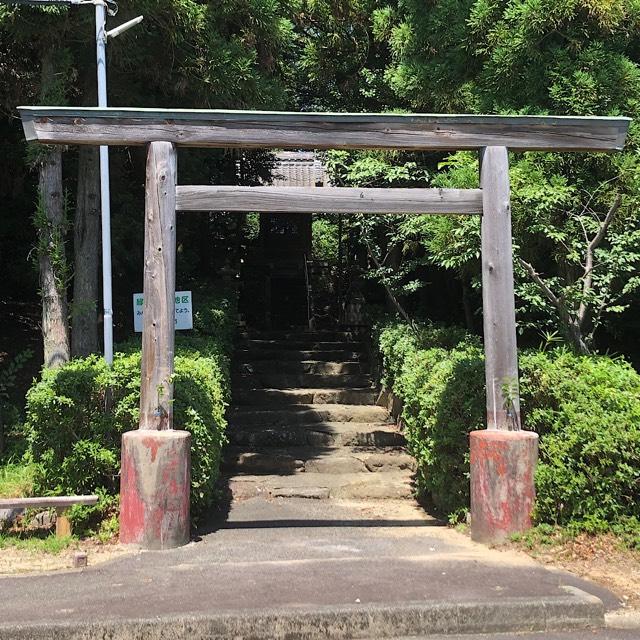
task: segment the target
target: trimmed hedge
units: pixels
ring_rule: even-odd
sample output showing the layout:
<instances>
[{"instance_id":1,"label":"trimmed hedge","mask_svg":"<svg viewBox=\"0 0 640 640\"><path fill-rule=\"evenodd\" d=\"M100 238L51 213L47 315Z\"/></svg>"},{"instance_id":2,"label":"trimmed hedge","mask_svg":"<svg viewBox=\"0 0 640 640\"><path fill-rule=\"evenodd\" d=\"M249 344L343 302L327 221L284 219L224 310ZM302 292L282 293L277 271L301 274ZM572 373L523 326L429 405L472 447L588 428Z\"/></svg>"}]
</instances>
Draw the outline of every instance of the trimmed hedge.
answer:
<instances>
[{"instance_id":1,"label":"trimmed hedge","mask_svg":"<svg viewBox=\"0 0 640 640\"><path fill-rule=\"evenodd\" d=\"M540 459L536 476L537 500L535 518L540 522L577 526L584 529L605 530L625 519L640 518L640 376L625 360L603 356L576 356L563 348L546 352L528 350L520 353L521 397L524 427L540 434ZM467 509L469 500L468 432L484 428L485 401L483 353L478 338L467 335L461 330L424 324L416 335L405 324L389 324L378 329L377 336L384 369L383 384L404 402L402 417L410 450L418 461L418 487L421 494L430 498L437 509L455 518Z\"/></svg>"},{"instance_id":2,"label":"trimmed hedge","mask_svg":"<svg viewBox=\"0 0 640 640\"><path fill-rule=\"evenodd\" d=\"M138 339L122 346L111 368L98 356L76 359L58 369L43 370L42 379L28 391L26 430L29 446L28 456L36 465L34 492L39 495L56 494L98 493L106 498L118 495L119 488L121 433L138 428L140 387L140 348ZM225 440L225 408L229 398L229 360L236 317L234 291L214 297L196 299L195 329L192 335L177 335L174 382L174 426L192 433L192 468L191 499L192 513L195 519L213 502L215 482L219 474L220 452Z\"/></svg>"}]
</instances>

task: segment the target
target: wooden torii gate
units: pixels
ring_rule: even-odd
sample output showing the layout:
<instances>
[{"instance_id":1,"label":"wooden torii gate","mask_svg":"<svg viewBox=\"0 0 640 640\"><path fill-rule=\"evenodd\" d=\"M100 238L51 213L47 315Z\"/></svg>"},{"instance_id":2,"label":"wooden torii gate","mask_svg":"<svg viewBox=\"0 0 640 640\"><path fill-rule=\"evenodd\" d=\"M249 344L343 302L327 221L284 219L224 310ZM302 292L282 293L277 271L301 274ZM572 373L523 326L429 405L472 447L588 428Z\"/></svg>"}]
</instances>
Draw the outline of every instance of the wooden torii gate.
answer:
<instances>
[{"instance_id":1,"label":"wooden torii gate","mask_svg":"<svg viewBox=\"0 0 640 640\"><path fill-rule=\"evenodd\" d=\"M630 120L626 118L586 117L295 113L277 112L111 108L20 107L26 139L46 144L147 145L144 270L144 311L140 421L139 430L123 435L121 486L121 541L149 548L171 548L189 541L190 436L186 431L173 430L174 305L176 250L176 211L223 211L451 214L482 215L482 269L487 429L471 433L471 526L474 539L495 542L529 527L534 497L534 472L537 459L537 434L523 431L520 413L513 276L508 151L546 151L603 152L623 149ZM477 150L481 161L480 189L416 189L302 188L177 185L176 147L216 147L336 149Z\"/></svg>"}]
</instances>

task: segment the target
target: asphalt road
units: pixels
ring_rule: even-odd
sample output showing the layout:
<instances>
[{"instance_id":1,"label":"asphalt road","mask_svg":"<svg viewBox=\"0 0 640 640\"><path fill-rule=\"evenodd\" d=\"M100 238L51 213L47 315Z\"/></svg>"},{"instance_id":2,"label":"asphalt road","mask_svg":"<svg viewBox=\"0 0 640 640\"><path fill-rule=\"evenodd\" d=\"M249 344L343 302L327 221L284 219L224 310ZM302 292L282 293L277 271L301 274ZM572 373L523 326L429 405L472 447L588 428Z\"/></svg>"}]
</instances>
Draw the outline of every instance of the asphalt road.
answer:
<instances>
[{"instance_id":1,"label":"asphalt road","mask_svg":"<svg viewBox=\"0 0 640 640\"><path fill-rule=\"evenodd\" d=\"M393 640L640 640L640 629L623 630L619 629L605 629L601 630L584 630L573 632L552 632L517 634L469 635L426 636L422 637L398 638Z\"/></svg>"}]
</instances>

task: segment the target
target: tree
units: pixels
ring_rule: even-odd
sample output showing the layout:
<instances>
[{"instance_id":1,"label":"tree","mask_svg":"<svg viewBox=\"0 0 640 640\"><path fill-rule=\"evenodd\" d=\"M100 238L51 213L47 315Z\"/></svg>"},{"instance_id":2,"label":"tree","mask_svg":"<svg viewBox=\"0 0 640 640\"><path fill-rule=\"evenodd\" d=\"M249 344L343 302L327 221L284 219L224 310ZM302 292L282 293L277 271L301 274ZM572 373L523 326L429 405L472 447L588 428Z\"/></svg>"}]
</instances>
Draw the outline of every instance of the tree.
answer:
<instances>
[{"instance_id":1,"label":"tree","mask_svg":"<svg viewBox=\"0 0 640 640\"><path fill-rule=\"evenodd\" d=\"M593 350L595 335L607 317L625 311L639 288L640 253L637 248L640 237L640 220L637 214L637 180L640 175L632 162L629 172L602 184L599 191L590 193L579 189L567 179L552 172L548 175L546 164L559 158L552 154L527 154L522 157L512 157L511 176L516 268L516 290L520 331L529 329L548 334L558 331L578 353L587 353ZM479 263L480 231L478 221L472 218L420 218L412 223L417 238L425 244L430 261L441 267L468 274L473 286L479 286ZM478 170L477 160L469 153L458 153L448 162L446 171L434 181L439 186L471 187Z\"/></svg>"},{"instance_id":2,"label":"tree","mask_svg":"<svg viewBox=\"0 0 640 640\"><path fill-rule=\"evenodd\" d=\"M66 255L67 209L62 177L62 150L58 147L31 148L31 165L38 170L38 183L34 219L37 235L37 261L39 272L39 291L42 302L42 328L45 366L57 367L68 361L70 356L67 291L69 280L69 269ZM59 7L31 8L0 7L0 30L3 40L12 42L14 48L23 47L23 53L8 54L16 61L28 59L27 51L38 60L40 68L39 80L20 66L14 70L14 84L5 88L6 94L3 103L7 105L9 95L24 97L31 90L41 104L65 104L71 76L70 61L68 51L58 46L59 38L63 38L67 24L68 9ZM15 86L23 75L32 80L23 87ZM37 26L31 21L24 19L28 16L36 19Z\"/></svg>"},{"instance_id":3,"label":"tree","mask_svg":"<svg viewBox=\"0 0 640 640\"><path fill-rule=\"evenodd\" d=\"M385 20L387 3L382 0L294 0L291 4L291 12L294 28L294 46L283 52L288 62L286 76L294 104L302 110L330 110L355 112L384 110L397 105L397 99L390 90L384 78L384 73L388 60L388 45L385 30L389 25Z\"/></svg>"},{"instance_id":4,"label":"tree","mask_svg":"<svg viewBox=\"0 0 640 640\"><path fill-rule=\"evenodd\" d=\"M77 197L73 229L74 233L74 263L72 318L72 341L71 348L73 356L85 356L99 351L98 330L99 272L100 246L100 201L99 152L97 147L84 146L79 149L78 162Z\"/></svg>"},{"instance_id":5,"label":"tree","mask_svg":"<svg viewBox=\"0 0 640 640\"><path fill-rule=\"evenodd\" d=\"M67 290L69 275L65 244L67 229L67 212L62 177L62 151L60 147L38 149L35 163L38 169L38 201L34 218L38 235L38 255L40 286L40 294L42 301L42 327L45 367L60 367L70 359L70 343L68 327L68 313ZM62 104L65 88L64 75L65 56L58 48L49 47L42 52L41 103L46 104L51 102Z\"/></svg>"},{"instance_id":6,"label":"tree","mask_svg":"<svg viewBox=\"0 0 640 640\"><path fill-rule=\"evenodd\" d=\"M284 108L286 100L280 52L291 42L291 24L282 3L276 1L200 3L194 0L153 2L141 1L124 6L114 24L144 12L145 20L140 27L109 43L109 89L112 104L233 108ZM73 276L72 331L73 355L80 355L97 349L97 320L99 241L96 150L87 149L64 151L70 166L78 161L77 179L65 174L51 163L59 159L57 153L46 159L44 147L29 151L36 165L47 171L47 186L56 181L38 201L37 223L41 237L37 244L39 266L52 272L42 279L44 329L46 345L58 344L53 351L47 346L47 361L68 359L68 313L66 302L67 289ZM0 100L4 114L3 126L15 131L16 140L23 139L14 111L17 104L94 104L95 64L93 53L93 12L87 7L33 7L0 5ZM140 150L113 152L111 169L119 188L113 190L114 278L116 301L128 300L131 282L140 279L142 218L137 215L141 209L140 175L145 163ZM208 161L202 162L203 153L190 152L181 153L181 177L206 168L197 181L238 181L235 155L215 150L207 152ZM61 215L67 210L65 194L76 188L74 224L74 261L62 260L68 226ZM271 160L269 155L245 153L240 160L245 177L266 173ZM210 233L221 236L227 222L218 217L207 219L205 233L193 233L200 247ZM41 52L48 52L55 68L49 89L33 70L42 67ZM188 218L180 225L183 233L204 225L201 219ZM25 165L19 162L11 167L11 175L25 173ZM62 206L50 207L46 201L56 194ZM26 184L35 191L32 177L24 175ZM48 321L54 310L58 318L54 324ZM126 294L116 291L126 282Z\"/></svg>"},{"instance_id":7,"label":"tree","mask_svg":"<svg viewBox=\"0 0 640 640\"><path fill-rule=\"evenodd\" d=\"M640 5L619 0L606 3L583 1L446 0L426 3L419 0L407 0L387 10L392 25L388 38L392 58L384 75L398 98L420 111L490 113L601 115L638 115L640 102L640 68L636 63L639 40ZM637 256L632 243L636 240L638 183L637 128L633 124L624 155L583 155L526 154L512 159L514 238L522 262L517 284L520 327L547 331L559 326L566 339L579 351L593 348L594 335L609 314L622 312L636 291ZM461 281L478 286L479 227L472 219L416 219L404 223L405 231L413 231L413 240L424 248L433 264L452 270ZM433 176L432 184L439 186L477 187L477 161L466 154L457 154L441 165L443 172ZM621 195L620 207L614 207L610 218L605 215ZM540 283L555 293L555 303Z\"/></svg>"}]
</instances>

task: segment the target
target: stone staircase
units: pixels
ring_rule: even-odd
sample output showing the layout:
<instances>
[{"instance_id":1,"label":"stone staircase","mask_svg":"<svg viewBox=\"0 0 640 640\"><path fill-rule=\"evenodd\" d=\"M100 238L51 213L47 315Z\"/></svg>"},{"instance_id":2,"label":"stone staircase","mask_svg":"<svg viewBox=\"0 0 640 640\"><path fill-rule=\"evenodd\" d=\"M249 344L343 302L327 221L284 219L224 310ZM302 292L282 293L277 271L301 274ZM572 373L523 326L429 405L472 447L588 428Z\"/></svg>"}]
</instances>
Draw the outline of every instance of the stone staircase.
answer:
<instances>
[{"instance_id":1,"label":"stone staircase","mask_svg":"<svg viewBox=\"0 0 640 640\"><path fill-rule=\"evenodd\" d=\"M233 498L266 497L286 497L362 499L406 498L411 496L414 461L404 450L404 439L385 408L375 405L377 396L361 344L350 333L334 331L309 332L301 331L274 331L244 334L238 344L234 360L233 405L228 412L229 423L228 434L230 443L225 452L223 471Z\"/></svg>"}]
</instances>

